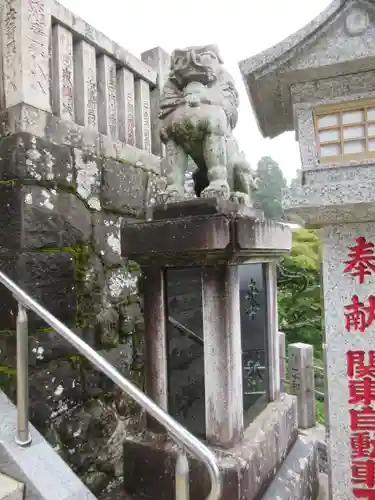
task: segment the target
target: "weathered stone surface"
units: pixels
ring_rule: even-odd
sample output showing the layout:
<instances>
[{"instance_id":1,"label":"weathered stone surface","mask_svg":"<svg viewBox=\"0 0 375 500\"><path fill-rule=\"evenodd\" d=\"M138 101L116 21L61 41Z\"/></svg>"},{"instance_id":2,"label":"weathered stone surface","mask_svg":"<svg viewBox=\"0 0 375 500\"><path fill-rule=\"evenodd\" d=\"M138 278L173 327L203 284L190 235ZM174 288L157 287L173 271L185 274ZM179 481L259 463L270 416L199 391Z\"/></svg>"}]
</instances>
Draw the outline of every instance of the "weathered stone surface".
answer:
<instances>
[{"instance_id":1,"label":"weathered stone surface","mask_svg":"<svg viewBox=\"0 0 375 500\"><path fill-rule=\"evenodd\" d=\"M59 334L53 331L41 331L41 332L29 335L29 365L34 366L44 364L59 358L73 356L77 354L76 349ZM0 333L0 365L12 369L16 369L16 350L17 344L15 331L11 331L4 333ZM92 331L77 329L73 329L84 341L90 345L95 346L94 332Z\"/></svg>"},{"instance_id":2,"label":"weathered stone surface","mask_svg":"<svg viewBox=\"0 0 375 500\"><path fill-rule=\"evenodd\" d=\"M270 404L266 410L247 428L242 442L233 448L224 452L216 450L218 462L223 475L223 499L260 498L274 476L277 469L284 459L297 437L297 417L295 399L286 395L281 401ZM124 443L124 485L126 493L142 495L152 499L168 500L174 498L174 472L175 462L178 451L174 444L166 441L164 436L158 437L150 433L126 439ZM201 463L189 457L191 497L197 500L203 500L209 494L209 480L207 471Z\"/></svg>"},{"instance_id":3,"label":"weathered stone surface","mask_svg":"<svg viewBox=\"0 0 375 500\"><path fill-rule=\"evenodd\" d=\"M4 102L5 108L22 102L50 112L50 98L49 83L50 79L49 62L49 35L51 23L50 10L50 2L43 0L28 2L24 0L12 0L4 4L3 18L4 22L2 45L2 63Z\"/></svg>"},{"instance_id":4,"label":"weathered stone surface","mask_svg":"<svg viewBox=\"0 0 375 500\"><path fill-rule=\"evenodd\" d=\"M116 64L115 60L105 54L101 54L97 59L98 98L98 119L99 131L115 140L117 139L117 97L116 90L117 86L116 73Z\"/></svg>"},{"instance_id":5,"label":"weathered stone surface","mask_svg":"<svg viewBox=\"0 0 375 500\"><path fill-rule=\"evenodd\" d=\"M131 165L118 162L111 160L106 160L103 164L102 204L106 209L118 211L124 213L128 213L131 211L143 209L145 205L147 196L147 187L148 177L147 172Z\"/></svg>"},{"instance_id":6,"label":"weathered stone surface","mask_svg":"<svg viewBox=\"0 0 375 500\"><path fill-rule=\"evenodd\" d=\"M12 186L12 184L0 185L0 248L11 250L47 248L54 248L71 247L76 245L88 243L91 239L92 228L90 215L81 201L71 193L62 192L37 186Z\"/></svg>"},{"instance_id":7,"label":"weathered stone surface","mask_svg":"<svg viewBox=\"0 0 375 500\"><path fill-rule=\"evenodd\" d=\"M149 174L146 205L148 206L153 205L157 202L157 198L160 193L165 191L166 185L166 178L155 174L151 172Z\"/></svg>"},{"instance_id":8,"label":"weathered stone surface","mask_svg":"<svg viewBox=\"0 0 375 500\"><path fill-rule=\"evenodd\" d=\"M178 217L179 213L177 204L172 207L171 211L176 218L163 219L163 209L160 209L160 220L139 221L133 224L124 224L121 231L122 256L135 260L142 265L152 265L169 266L172 258L174 265L193 264L210 265L214 263L226 262L230 259L242 262L252 257L278 256L291 248L291 231L288 226L272 221L256 220L252 217L240 216L234 212L208 216L192 216ZM154 211L159 218L159 208ZM214 210L218 207L208 207Z\"/></svg>"},{"instance_id":9,"label":"weathered stone surface","mask_svg":"<svg viewBox=\"0 0 375 500\"><path fill-rule=\"evenodd\" d=\"M41 137L57 145L65 145L78 148L85 152L92 154L109 158L115 158L121 162L128 162L133 165L140 165L145 169L159 174L161 161L159 157L122 142L114 140L108 136L99 133L92 127L85 127L71 122L65 121L53 115L42 110L24 104L20 104L5 110L0 113L0 136L10 135L20 132L26 132L36 136Z\"/></svg>"},{"instance_id":10,"label":"weathered stone surface","mask_svg":"<svg viewBox=\"0 0 375 500\"><path fill-rule=\"evenodd\" d=\"M118 135L119 139L127 144L134 146L135 144L135 112L134 89L134 74L126 68L121 68L118 72L117 94L118 104Z\"/></svg>"},{"instance_id":11,"label":"weathered stone surface","mask_svg":"<svg viewBox=\"0 0 375 500\"><path fill-rule=\"evenodd\" d=\"M52 106L53 112L63 119L75 122L74 95L73 44L73 33L59 24L52 25L52 71L53 75L52 80Z\"/></svg>"},{"instance_id":12,"label":"weathered stone surface","mask_svg":"<svg viewBox=\"0 0 375 500\"><path fill-rule=\"evenodd\" d=\"M25 448L17 445L14 438L16 429L17 411L15 407L1 391L0 394L0 451L1 471L26 484L27 498L42 500L61 500L62 496L66 498L85 500L97 500L72 471L70 467L64 462L36 429L31 424L32 445Z\"/></svg>"},{"instance_id":13,"label":"weathered stone surface","mask_svg":"<svg viewBox=\"0 0 375 500\"><path fill-rule=\"evenodd\" d=\"M28 133L21 132L5 137L0 140L0 180L11 180L17 178L30 181L41 182L48 182L64 186L74 186L72 159L71 152L69 148L65 146L59 146Z\"/></svg>"},{"instance_id":14,"label":"weathered stone surface","mask_svg":"<svg viewBox=\"0 0 375 500\"><path fill-rule=\"evenodd\" d=\"M314 442L304 438L299 438L291 450L272 483L263 497L263 500L291 500L317 500L319 491L318 458L318 454Z\"/></svg>"},{"instance_id":15,"label":"weathered stone surface","mask_svg":"<svg viewBox=\"0 0 375 500\"><path fill-rule=\"evenodd\" d=\"M118 216L105 213L94 213L92 217L93 223L93 237L94 247L96 251L108 265L121 265L124 261L121 256L120 233L122 218Z\"/></svg>"},{"instance_id":16,"label":"weathered stone surface","mask_svg":"<svg viewBox=\"0 0 375 500\"><path fill-rule=\"evenodd\" d=\"M141 79L135 81L135 119L136 125L135 129L136 133L136 143L137 147L150 153L151 153L151 124L150 101L150 88L148 83Z\"/></svg>"},{"instance_id":17,"label":"weathered stone surface","mask_svg":"<svg viewBox=\"0 0 375 500\"><path fill-rule=\"evenodd\" d=\"M100 193L102 170L102 164L99 158L89 154L85 153L75 147L73 150L74 158L74 166L76 178L76 185L77 193L88 205L92 209L97 210L101 210Z\"/></svg>"},{"instance_id":18,"label":"weathered stone surface","mask_svg":"<svg viewBox=\"0 0 375 500\"><path fill-rule=\"evenodd\" d=\"M298 343L294 343L288 345L288 369L291 393L297 397L298 407L298 414L299 428L304 429L310 428L316 425L315 381L314 374L314 365L313 346L308 344Z\"/></svg>"},{"instance_id":19,"label":"weathered stone surface","mask_svg":"<svg viewBox=\"0 0 375 500\"><path fill-rule=\"evenodd\" d=\"M182 201L185 196L185 171L190 157L198 167L193 175L195 194L199 197L214 197L234 200L249 206L253 205L253 192L255 187L254 174L250 166L232 133L238 121L238 93L233 78L222 66L223 62L217 45L210 45L189 47L177 50L172 54L169 76L165 83L160 101L160 111L158 116L161 121L160 136L165 145L167 172L167 188L165 194L165 201ZM145 107L138 105L138 112ZM142 121L139 116L137 124Z\"/></svg>"},{"instance_id":20,"label":"weathered stone surface","mask_svg":"<svg viewBox=\"0 0 375 500\"><path fill-rule=\"evenodd\" d=\"M74 71L75 79L74 83L76 116L76 121L81 125L97 130L98 126L97 107L97 87L96 64L96 54L95 47L83 40L81 40L76 43L74 54Z\"/></svg>"},{"instance_id":21,"label":"weathered stone surface","mask_svg":"<svg viewBox=\"0 0 375 500\"><path fill-rule=\"evenodd\" d=\"M36 300L54 315L68 325L75 325L76 315L76 272L74 258L70 252L41 252L14 254L0 254L0 269ZM15 300L8 291L2 288L2 299L0 303L0 330L15 330L15 324L17 312L17 305ZM29 316L29 327L31 332L35 328L46 328L45 323L30 311Z\"/></svg>"}]
</instances>

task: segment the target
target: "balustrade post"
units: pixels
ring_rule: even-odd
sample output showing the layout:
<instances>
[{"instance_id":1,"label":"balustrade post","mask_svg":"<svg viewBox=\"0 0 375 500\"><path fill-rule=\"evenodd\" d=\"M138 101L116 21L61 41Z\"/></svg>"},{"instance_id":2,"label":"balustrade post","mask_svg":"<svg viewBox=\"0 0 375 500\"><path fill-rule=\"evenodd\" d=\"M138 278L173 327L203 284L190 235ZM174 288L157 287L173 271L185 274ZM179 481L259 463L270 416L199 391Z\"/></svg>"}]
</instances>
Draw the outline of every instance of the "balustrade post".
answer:
<instances>
[{"instance_id":1,"label":"balustrade post","mask_svg":"<svg viewBox=\"0 0 375 500\"><path fill-rule=\"evenodd\" d=\"M17 331L17 428L16 443L21 446L28 446L31 442L31 436L29 430L29 399L28 376L28 323L27 312L25 308L22 304L18 303L18 312L16 325Z\"/></svg>"},{"instance_id":2,"label":"balustrade post","mask_svg":"<svg viewBox=\"0 0 375 500\"><path fill-rule=\"evenodd\" d=\"M316 426L316 413L315 388L313 358L313 349L312 345L301 343L289 344L288 351L288 368L291 394L297 396L298 420L299 428L304 429L310 428Z\"/></svg>"},{"instance_id":3,"label":"balustrade post","mask_svg":"<svg viewBox=\"0 0 375 500\"><path fill-rule=\"evenodd\" d=\"M175 482L176 500L189 500L189 464L186 455L182 453L178 455L175 468Z\"/></svg>"},{"instance_id":4,"label":"balustrade post","mask_svg":"<svg viewBox=\"0 0 375 500\"><path fill-rule=\"evenodd\" d=\"M2 3L1 30L1 68L3 77L2 86L2 105L7 108L20 104L26 104L51 113L49 49L49 41L51 29L50 0L10 0Z\"/></svg>"},{"instance_id":5,"label":"balustrade post","mask_svg":"<svg viewBox=\"0 0 375 500\"><path fill-rule=\"evenodd\" d=\"M163 87L168 76L170 68L170 55L161 48L159 46L142 53L141 56L142 61L146 63L158 73L157 86L151 91L150 98L150 104L151 108L150 112L151 118L151 133L152 153L159 156L165 156L164 151L164 146L160 138L159 131L160 129L158 115L160 104L160 99L163 91Z\"/></svg>"}]
</instances>

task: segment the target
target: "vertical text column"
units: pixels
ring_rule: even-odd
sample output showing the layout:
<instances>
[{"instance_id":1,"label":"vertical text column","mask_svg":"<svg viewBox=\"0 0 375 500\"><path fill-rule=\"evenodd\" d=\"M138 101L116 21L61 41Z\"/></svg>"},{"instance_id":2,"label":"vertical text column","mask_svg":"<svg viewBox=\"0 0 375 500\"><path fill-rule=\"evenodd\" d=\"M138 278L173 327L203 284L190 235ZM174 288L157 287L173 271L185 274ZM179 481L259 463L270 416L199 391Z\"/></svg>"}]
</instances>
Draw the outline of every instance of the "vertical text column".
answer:
<instances>
[{"instance_id":1,"label":"vertical text column","mask_svg":"<svg viewBox=\"0 0 375 500\"><path fill-rule=\"evenodd\" d=\"M159 47L141 53L141 59L157 72L157 86L151 90L150 99L151 133L152 153L158 156L165 156L164 146L160 138L160 123L158 118L158 114L160 106L160 101L166 79L167 79L170 68L170 58L169 54Z\"/></svg>"},{"instance_id":2,"label":"vertical text column","mask_svg":"<svg viewBox=\"0 0 375 500\"><path fill-rule=\"evenodd\" d=\"M375 498L375 456L374 452L375 436L375 264L375 223L356 223L325 227L321 232L323 247L323 266L325 317L325 357L328 392L328 415L326 419L329 429L329 461L331 498L341 500L356 498Z\"/></svg>"},{"instance_id":3,"label":"vertical text column","mask_svg":"<svg viewBox=\"0 0 375 500\"><path fill-rule=\"evenodd\" d=\"M49 38L51 22L50 9L50 0L8 0L3 2L2 33L2 64L4 83L4 104L7 108L20 103L24 103L49 112L51 111L50 100Z\"/></svg>"},{"instance_id":4,"label":"vertical text column","mask_svg":"<svg viewBox=\"0 0 375 500\"><path fill-rule=\"evenodd\" d=\"M117 73L117 84L118 128L118 136L119 140L124 142L131 146L135 146L135 93L134 74L126 68L121 68Z\"/></svg>"},{"instance_id":5,"label":"vertical text column","mask_svg":"<svg viewBox=\"0 0 375 500\"><path fill-rule=\"evenodd\" d=\"M98 103L97 84L96 53L94 47L84 41L80 41L74 45L74 80L75 102L75 112L76 122L83 126L92 128L98 130L98 120L97 111Z\"/></svg>"},{"instance_id":6,"label":"vertical text column","mask_svg":"<svg viewBox=\"0 0 375 500\"><path fill-rule=\"evenodd\" d=\"M141 79L138 79L135 83L135 107L136 129L136 146L139 148L151 153L151 134L150 111L150 91L148 82Z\"/></svg>"},{"instance_id":7,"label":"vertical text column","mask_svg":"<svg viewBox=\"0 0 375 500\"><path fill-rule=\"evenodd\" d=\"M117 85L116 62L106 55L101 55L98 59L97 63L98 85L98 104L99 126L99 131L104 134L110 136L113 140L117 140Z\"/></svg>"},{"instance_id":8,"label":"vertical text column","mask_svg":"<svg viewBox=\"0 0 375 500\"><path fill-rule=\"evenodd\" d=\"M73 45L73 37L71 32L65 28L59 25L54 25L52 31L52 111L64 120L75 121L74 106L74 92Z\"/></svg>"}]
</instances>

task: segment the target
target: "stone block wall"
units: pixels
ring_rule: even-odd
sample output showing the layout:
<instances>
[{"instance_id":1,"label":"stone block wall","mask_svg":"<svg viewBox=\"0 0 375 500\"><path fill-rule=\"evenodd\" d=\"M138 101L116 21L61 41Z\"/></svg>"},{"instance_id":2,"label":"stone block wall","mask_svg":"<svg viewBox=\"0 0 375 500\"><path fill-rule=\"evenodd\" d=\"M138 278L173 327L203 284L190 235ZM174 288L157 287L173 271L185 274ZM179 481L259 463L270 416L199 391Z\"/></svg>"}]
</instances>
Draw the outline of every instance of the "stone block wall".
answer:
<instances>
[{"instance_id":1,"label":"stone block wall","mask_svg":"<svg viewBox=\"0 0 375 500\"><path fill-rule=\"evenodd\" d=\"M128 377L142 386L142 341L143 323L137 285L139 270L134 263L124 261L120 255L120 227L123 221L142 217L145 205L153 195L158 176L144 164L137 166L132 161L117 160L87 152L72 145L54 143L26 132L19 132L0 138L0 269L58 318L103 354ZM122 396L108 379L92 368L83 357L33 313L29 314L30 416L34 425L61 453L63 457L97 494L109 487L120 473L122 453L121 442L125 427L137 423L140 413L128 399ZM1 284L0 316L0 386L15 402L16 330L17 302Z\"/></svg>"}]
</instances>

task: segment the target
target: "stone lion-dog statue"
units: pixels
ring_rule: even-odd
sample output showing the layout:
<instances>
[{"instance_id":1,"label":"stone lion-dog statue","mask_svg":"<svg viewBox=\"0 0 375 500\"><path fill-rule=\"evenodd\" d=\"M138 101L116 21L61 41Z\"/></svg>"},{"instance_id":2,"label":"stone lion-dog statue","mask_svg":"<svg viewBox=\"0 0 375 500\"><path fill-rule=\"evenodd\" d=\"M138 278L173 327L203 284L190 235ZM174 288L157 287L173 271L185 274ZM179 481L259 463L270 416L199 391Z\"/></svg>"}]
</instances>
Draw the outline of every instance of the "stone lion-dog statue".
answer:
<instances>
[{"instance_id":1,"label":"stone lion-dog statue","mask_svg":"<svg viewBox=\"0 0 375 500\"><path fill-rule=\"evenodd\" d=\"M194 190L197 197L230 199L235 202L252 206L252 191L256 188L254 175L250 166L232 134L238 119L239 96L231 76L223 67L223 62L216 44L190 47L172 52L170 72L162 93L159 112L161 141L165 144L166 188L163 198L165 202L175 202L184 199L184 189L185 175L190 157L197 167L193 174Z\"/></svg>"}]
</instances>

